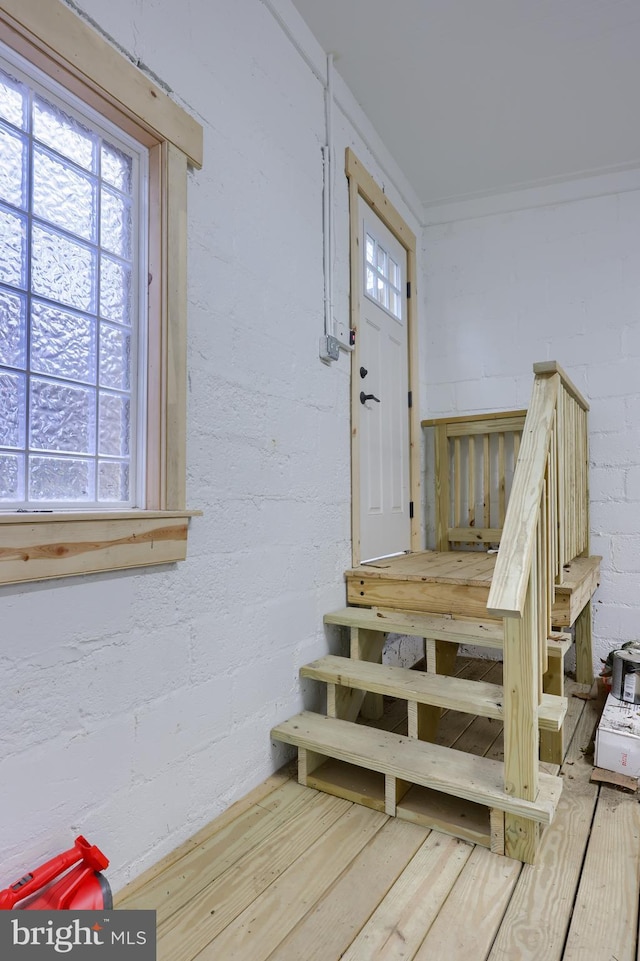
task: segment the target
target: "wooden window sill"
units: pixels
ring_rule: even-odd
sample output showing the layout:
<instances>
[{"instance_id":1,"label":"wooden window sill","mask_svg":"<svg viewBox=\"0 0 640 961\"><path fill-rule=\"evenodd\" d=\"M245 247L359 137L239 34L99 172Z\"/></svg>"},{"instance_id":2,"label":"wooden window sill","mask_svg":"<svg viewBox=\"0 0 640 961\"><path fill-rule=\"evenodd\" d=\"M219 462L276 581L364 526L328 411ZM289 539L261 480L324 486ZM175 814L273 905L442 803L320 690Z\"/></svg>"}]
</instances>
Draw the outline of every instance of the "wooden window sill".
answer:
<instances>
[{"instance_id":1,"label":"wooden window sill","mask_svg":"<svg viewBox=\"0 0 640 961\"><path fill-rule=\"evenodd\" d=\"M135 510L108 512L56 512L0 514L0 585L178 562L186 558L187 538L189 517L201 515L199 511L175 510L154 511Z\"/></svg>"}]
</instances>

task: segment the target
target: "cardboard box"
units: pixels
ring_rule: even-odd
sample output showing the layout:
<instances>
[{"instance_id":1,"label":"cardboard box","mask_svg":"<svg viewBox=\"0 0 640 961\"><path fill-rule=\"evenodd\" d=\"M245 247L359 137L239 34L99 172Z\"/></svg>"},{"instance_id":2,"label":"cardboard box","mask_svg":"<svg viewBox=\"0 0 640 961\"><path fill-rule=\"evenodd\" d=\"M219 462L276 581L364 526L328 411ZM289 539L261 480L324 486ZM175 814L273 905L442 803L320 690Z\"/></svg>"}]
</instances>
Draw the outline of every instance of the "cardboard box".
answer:
<instances>
[{"instance_id":1,"label":"cardboard box","mask_svg":"<svg viewBox=\"0 0 640 961\"><path fill-rule=\"evenodd\" d=\"M609 693L596 734L595 759L595 766L633 777L640 777L640 705L622 702Z\"/></svg>"}]
</instances>

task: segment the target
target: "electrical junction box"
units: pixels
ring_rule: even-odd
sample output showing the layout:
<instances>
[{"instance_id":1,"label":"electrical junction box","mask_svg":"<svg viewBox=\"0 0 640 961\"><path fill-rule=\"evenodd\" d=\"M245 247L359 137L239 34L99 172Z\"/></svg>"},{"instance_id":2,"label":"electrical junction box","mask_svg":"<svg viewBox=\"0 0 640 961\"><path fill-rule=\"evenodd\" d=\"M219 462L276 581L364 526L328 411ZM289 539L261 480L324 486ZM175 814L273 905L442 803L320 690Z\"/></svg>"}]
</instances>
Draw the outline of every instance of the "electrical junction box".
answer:
<instances>
[{"instance_id":1,"label":"electrical junction box","mask_svg":"<svg viewBox=\"0 0 640 961\"><path fill-rule=\"evenodd\" d=\"M339 359L340 347L338 339L330 335L327 335L320 338L319 353L320 358L323 362L328 364L332 361L336 361Z\"/></svg>"},{"instance_id":2,"label":"electrical junction box","mask_svg":"<svg viewBox=\"0 0 640 961\"><path fill-rule=\"evenodd\" d=\"M640 777L640 705L621 701L609 693L596 734L595 751L595 766L636 778Z\"/></svg>"}]
</instances>

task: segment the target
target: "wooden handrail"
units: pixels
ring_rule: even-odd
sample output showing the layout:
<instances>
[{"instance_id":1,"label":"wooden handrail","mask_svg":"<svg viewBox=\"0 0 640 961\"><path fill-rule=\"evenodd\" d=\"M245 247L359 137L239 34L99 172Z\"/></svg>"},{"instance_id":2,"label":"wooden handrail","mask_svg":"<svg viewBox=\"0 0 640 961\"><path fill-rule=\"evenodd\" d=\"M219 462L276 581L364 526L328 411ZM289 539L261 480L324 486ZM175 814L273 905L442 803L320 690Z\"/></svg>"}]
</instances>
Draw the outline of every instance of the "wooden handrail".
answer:
<instances>
[{"instance_id":1,"label":"wooden handrail","mask_svg":"<svg viewBox=\"0 0 640 961\"><path fill-rule=\"evenodd\" d=\"M493 616L503 616L504 632L503 657L504 695L504 765L505 791L526 799L535 798L538 790L537 706L542 696L542 680L548 668L547 651L555 586L562 577L563 565L588 548L587 403L556 361L535 364L532 399L525 421L487 607ZM532 821L505 816L505 851L526 861L536 852L538 830Z\"/></svg>"},{"instance_id":2,"label":"wooden handrail","mask_svg":"<svg viewBox=\"0 0 640 961\"><path fill-rule=\"evenodd\" d=\"M494 575L487 606L492 615L507 617L522 617L531 569L534 544L538 527L541 498L547 472L548 494L551 498L549 525L550 574L560 584L564 565L588 549L588 487L587 474L588 450L586 418L589 405L556 360L533 364L535 377L531 403L526 418Z\"/></svg>"},{"instance_id":3,"label":"wooden handrail","mask_svg":"<svg viewBox=\"0 0 640 961\"><path fill-rule=\"evenodd\" d=\"M559 373L554 367L553 371L536 372L531 400L524 426L518 459L504 524L500 548L487 604L488 610L495 615L506 617L521 617L524 610L532 563L540 503L550 446L551 435L561 380Z\"/></svg>"},{"instance_id":4,"label":"wooden handrail","mask_svg":"<svg viewBox=\"0 0 640 961\"><path fill-rule=\"evenodd\" d=\"M486 413L463 415L448 416L437 418L425 419L421 421L421 428L434 427L442 424L451 425L460 424L465 427L478 422L488 425L481 427L483 431L487 429L494 429L497 431L504 429L504 425L490 423L505 421L510 427L511 421L515 418L526 416L526 410L520 409L511 411L501 411Z\"/></svg>"}]
</instances>

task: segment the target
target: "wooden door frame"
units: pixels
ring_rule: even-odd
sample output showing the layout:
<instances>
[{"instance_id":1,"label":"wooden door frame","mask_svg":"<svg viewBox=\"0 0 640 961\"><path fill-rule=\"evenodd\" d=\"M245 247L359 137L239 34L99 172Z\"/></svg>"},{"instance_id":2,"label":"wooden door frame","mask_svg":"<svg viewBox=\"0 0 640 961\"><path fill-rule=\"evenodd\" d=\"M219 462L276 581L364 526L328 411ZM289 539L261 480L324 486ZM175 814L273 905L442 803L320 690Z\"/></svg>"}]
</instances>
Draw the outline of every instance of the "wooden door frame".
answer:
<instances>
[{"instance_id":1,"label":"wooden door frame","mask_svg":"<svg viewBox=\"0 0 640 961\"><path fill-rule=\"evenodd\" d=\"M413 514L410 524L410 543L412 552L420 549L422 537L422 509L420 463L420 422L418 406L418 387L419 381L416 264L416 237L399 213L351 149L347 146L345 164L349 188L350 276L350 326L356 337L351 359L351 457L352 519L352 562L355 567L360 563L360 385L358 376L360 364L359 356L360 300L360 259L358 198L362 197L406 251L407 263L407 280L410 285L411 296L407 298L408 389L412 394L413 403L409 411L409 475L410 499L413 503Z\"/></svg>"}]
</instances>

